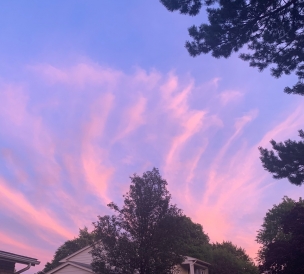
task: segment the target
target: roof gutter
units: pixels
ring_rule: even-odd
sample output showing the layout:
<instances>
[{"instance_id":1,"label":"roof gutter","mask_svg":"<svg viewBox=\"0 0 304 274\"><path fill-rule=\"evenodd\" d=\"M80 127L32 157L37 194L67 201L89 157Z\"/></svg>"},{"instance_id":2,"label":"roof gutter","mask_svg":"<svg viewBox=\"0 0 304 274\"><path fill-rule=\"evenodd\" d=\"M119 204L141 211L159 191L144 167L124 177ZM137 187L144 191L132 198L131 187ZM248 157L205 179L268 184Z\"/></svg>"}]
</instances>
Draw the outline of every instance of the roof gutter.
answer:
<instances>
[{"instance_id":1,"label":"roof gutter","mask_svg":"<svg viewBox=\"0 0 304 274\"><path fill-rule=\"evenodd\" d=\"M24 268L14 273L15 274L19 274L27 270L31 267L31 264L28 264L27 267Z\"/></svg>"}]
</instances>

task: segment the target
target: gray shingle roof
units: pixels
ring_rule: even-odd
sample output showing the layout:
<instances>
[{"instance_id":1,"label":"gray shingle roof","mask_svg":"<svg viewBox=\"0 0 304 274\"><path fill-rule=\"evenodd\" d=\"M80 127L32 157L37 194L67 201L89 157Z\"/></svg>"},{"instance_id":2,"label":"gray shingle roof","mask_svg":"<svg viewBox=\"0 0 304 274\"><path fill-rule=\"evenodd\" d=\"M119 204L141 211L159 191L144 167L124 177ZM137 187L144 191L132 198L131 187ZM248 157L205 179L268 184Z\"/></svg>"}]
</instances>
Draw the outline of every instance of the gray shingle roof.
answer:
<instances>
[{"instance_id":1,"label":"gray shingle roof","mask_svg":"<svg viewBox=\"0 0 304 274\"><path fill-rule=\"evenodd\" d=\"M0 260L2 260L16 263L25 264L30 264L33 266L40 264L40 263L37 259L20 255L3 251L0 250Z\"/></svg>"}]
</instances>

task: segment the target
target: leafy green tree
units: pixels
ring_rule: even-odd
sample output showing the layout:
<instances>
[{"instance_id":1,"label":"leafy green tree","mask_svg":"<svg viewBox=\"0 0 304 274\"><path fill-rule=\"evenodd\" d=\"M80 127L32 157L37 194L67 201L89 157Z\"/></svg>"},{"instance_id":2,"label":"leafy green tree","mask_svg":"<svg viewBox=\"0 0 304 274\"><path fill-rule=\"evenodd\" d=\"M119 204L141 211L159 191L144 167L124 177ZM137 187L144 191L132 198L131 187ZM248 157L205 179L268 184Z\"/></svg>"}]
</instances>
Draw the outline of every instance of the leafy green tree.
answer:
<instances>
[{"instance_id":1,"label":"leafy green tree","mask_svg":"<svg viewBox=\"0 0 304 274\"><path fill-rule=\"evenodd\" d=\"M228 274L232 273L237 274L258 274L258 269L250 257L246 254L245 250L232 244L231 242L225 242L219 243L212 244L211 250L211 254L212 258L211 259L210 274Z\"/></svg>"},{"instance_id":2,"label":"leafy green tree","mask_svg":"<svg viewBox=\"0 0 304 274\"><path fill-rule=\"evenodd\" d=\"M280 204L273 207L267 214L262 225L262 229L258 231L257 242L262 245L259 251L258 256L261 271L272 271L273 274L285 274L304 273L304 263L303 259L304 253L304 201L300 198L298 202L285 196Z\"/></svg>"},{"instance_id":3,"label":"leafy green tree","mask_svg":"<svg viewBox=\"0 0 304 274\"><path fill-rule=\"evenodd\" d=\"M231 53L239 51L244 45L248 45L249 53L241 53L240 58L249 62L250 66L256 67L261 71L272 64L271 72L273 76L278 78L283 74L289 74L295 70L298 77L298 81L292 88L286 87L284 92L296 94L304 95L304 53L303 55L304 41L303 27L304 25L304 0L195 0L160 0L163 5L170 11L178 11L183 14L187 14L193 16L198 14L205 4L208 16L209 24L204 23L199 26L193 26L189 28L189 34L192 39L192 42L186 42L186 47L191 56L196 56L202 53L207 53L212 52L213 57L229 57Z\"/></svg>"},{"instance_id":4,"label":"leafy green tree","mask_svg":"<svg viewBox=\"0 0 304 274\"><path fill-rule=\"evenodd\" d=\"M277 179L288 178L289 182L298 186L304 184L304 133L301 129L298 134L302 140L298 142L296 141L288 140L283 143L282 142L278 143L273 140L271 142L273 150L268 150L261 147L259 148L261 155L260 159L261 159L264 169L272 173L274 178Z\"/></svg>"},{"instance_id":5,"label":"leafy green tree","mask_svg":"<svg viewBox=\"0 0 304 274\"><path fill-rule=\"evenodd\" d=\"M84 227L84 229L80 229L79 232L79 236L76 238L67 241L57 249L51 262L47 262L44 268L42 273L47 272L55 268L60 265L59 261L79 250L83 248L88 245L92 244L94 240L94 235L88 231L87 227Z\"/></svg>"},{"instance_id":6,"label":"leafy green tree","mask_svg":"<svg viewBox=\"0 0 304 274\"><path fill-rule=\"evenodd\" d=\"M111 202L108 206L117 214L110 216L107 215L99 218L95 225L95 232L98 241L95 244L92 251L93 261L92 265L95 273L138 273L142 274L157 273L169 273L175 270L175 266L179 264L183 261L182 250L176 238L180 231L178 224L183 216L182 211L174 205L170 204L171 196L167 189L167 183L160 175L158 169L155 168L151 171L145 172L142 177L135 174L131 179L130 191L124 196L124 204L122 208Z\"/></svg>"}]
</instances>

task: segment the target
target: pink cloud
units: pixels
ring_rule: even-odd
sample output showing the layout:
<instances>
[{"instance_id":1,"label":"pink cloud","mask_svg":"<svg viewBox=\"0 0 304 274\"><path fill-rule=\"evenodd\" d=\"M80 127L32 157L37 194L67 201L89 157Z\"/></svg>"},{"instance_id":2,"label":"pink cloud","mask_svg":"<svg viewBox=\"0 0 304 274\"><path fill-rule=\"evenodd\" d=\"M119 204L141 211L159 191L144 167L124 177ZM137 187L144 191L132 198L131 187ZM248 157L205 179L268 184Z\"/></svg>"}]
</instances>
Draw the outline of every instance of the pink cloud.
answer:
<instances>
[{"instance_id":1,"label":"pink cloud","mask_svg":"<svg viewBox=\"0 0 304 274\"><path fill-rule=\"evenodd\" d=\"M219 77L214 77L214 78L210 80L207 84L207 86L217 88L219 87L219 83L221 80L221 78Z\"/></svg>"},{"instance_id":2,"label":"pink cloud","mask_svg":"<svg viewBox=\"0 0 304 274\"><path fill-rule=\"evenodd\" d=\"M220 100L223 105L228 105L226 104L233 102L238 101L245 95L242 92L234 90L230 90L222 92L218 95L218 96Z\"/></svg>"},{"instance_id":3,"label":"pink cloud","mask_svg":"<svg viewBox=\"0 0 304 274\"><path fill-rule=\"evenodd\" d=\"M147 71L140 68L137 68L134 74L130 77L129 76L130 86L131 90L135 89L135 91L150 91L156 88L161 80L163 76L158 72L156 70L152 70L152 71L148 73Z\"/></svg>"},{"instance_id":4,"label":"pink cloud","mask_svg":"<svg viewBox=\"0 0 304 274\"><path fill-rule=\"evenodd\" d=\"M3 148L0 152L0 154L5 161L8 168L13 171L13 173L15 176L17 181L23 184L25 184L29 179L28 175L25 169L23 168L22 163L14 153L13 151L7 148Z\"/></svg>"},{"instance_id":5,"label":"pink cloud","mask_svg":"<svg viewBox=\"0 0 304 274\"><path fill-rule=\"evenodd\" d=\"M119 140L126 138L129 134L135 130L140 126L145 124L145 120L144 115L146 107L147 99L142 96L140 96L135 104L131 106L126 110L124 115L123 116L121 128L122 128L116 137L114 138L113 143L117 142Z\"/></svg>"},{"instance_id":6,"label":"pink cloud","mask_svg":"<svg viewBox=\"0 0 304 274\"><path fill-rule=\"evenodd\" d=\"M184 144L195 134L199 131L202 125L202 121L206 113L202 112L197 112L195 113L194 113L184 121L183 125L183 129L182 133L174 138L173 138L171 147L166 157L165 164L166 168L167 167L171 166L173 159L179 158L178 157L178 151L182 149Z\"/></svg>"},{"instance_id":7,"label":"pink cloud","mask_svg":"<svg viewBox=\"0 0 304 274\"><path fill-rule=\"evenodd\" d=\"M224 182L224 178L219 180L218 181L218 177L217 173L222 167L223 162L226 155L231 145L236 139L240 134L245 126L255 118L257 114L257 113L256 109L246 114L241 117L236 119L235 126L235 131L219 151L219 153L215 156L213 161L209 169L209 173L207 182L206 183L206 190L205 188L203 203L208 204L209 200L218 190L217 191L219 184L225 183Z\"/></svg>"},{"instance_id":8,"label":"pink cloud","mask_svg":"<svg viewBox=\"0 0 304 274\"><path fill-rule=\"evenodd\" d=\"M85 125L83 133L84 133L84 137L82 141L82 162L86 180L93 189L93 191L107 203L110 202L109 198L107 196L107 185L110 179L113 172L114 172L114 168L108 165L104 164L103 159L107 159L107 153L106 149L100 148L97 144L99 138L103 136L108 117L113 105L114 98L115 98L113 94L108 93L100 97L93 105L91 109L91 114L90 121Z\"/></svg>"},{"instance_id":9,"label":"pink cloud","mask_svg":"<svg viewBox=\"0 0 304 274\"><path fill-rule=\"evenodd\" d=\"M196 169L200 162L208 145L208 137L202 137L209 131L213 129L217 129L223 126L221 119L215 114L209 113L208 106L201 109L192 109L189 98L194 95L193 91L195 87L193 82L190 78L190 83L185 84L181 83L177 77L171 74L166 81L161 87L162 109L166 114L168 126L168 130L172 128L172 133L168 137L169 143L164 156L164 173L169 182L175 182L175 185L169 186L170 190L177 201L182 201L182 204L187 207L185 200L189 202L193 200L191 196L194 189L193 181L197 175ZM208 92L218 82L218 78L216 81L212 81L212 85L201 85L204 89L200 92ZM196 145L196 149L190 153L188 151L191 144L195 138L201 139ZM180 181L183 177L183 183Z\"/></svg>"},{"instance_id":10,"label":"pink cloud","mask_svg":"<svg viewBox=\"0 0 304 274\"><path fill-rule=\"evenodd\" d=\"M23 194L12 189L8 187L4 180L0 178L0 192L2 197L0 201L3 208L6 208L7 212L13 213L13 217L14 216L19 219L25 224L34 228L34 223L38 228L41 227L49 231L60 235L65 238L70 238L74 235L70 231L59 224L59 223L52 214L44 209L39 210L32 205L24 196Z\"/></svg>"},{"instance_id":11,"label":"pink cloud","mask_svg":"<svg viewBox=\"0 0 304 274\"><path fill-rule=\"evenodd\" d=\"M27 250L28 248L28 244L26 244L22 243L22 240L18 239L17 241L16 238L19 235L14 235L14 238L10 237L9 236L5 234L0 232L1 246L2 248L6 247L6 250L11 248L11 250L18 249L23 250Z\"/></svg>"},{"instance_id":12,"label":"pink cloud","mask_svg":"<svg viewBox=\"0 0 304 274\"><path fill-rule=\"evenodd\" d=\"M258 110L257 109L253 109L255 110L252 110L241 117L236 119L235 123L235 127L236 131L234 135L233 135L231 140L233 140L236 136L240 134L241 130L243 130L244 126L255 119L256 118L258 114Z\"/></svg>"},{"instance_id":13,"label":"pink cloud","mask_svg":"<svg viewBox=\"0 0 304 274\"><path fill-rule=\"evenodd\" d=\"M54 162L54 152L55 148L52 137L50 135L49 129L43 124L42 117L34 113L29 106L29 97L25 88L21 86L11 85L1 85L2 92L0 94L0 99L4 104L0 111L0 116L3 119L1 124L5 129L7 134L11 136L11 137L21 143L26 144L27 147L31 147L37 154L44 155L49 161L49 165L45 168L50 170L44 170L45 174L49 171L50 175L49 178L58 179L60 167ZM18 170L20 175L22 171ZM45 182L49 181L47 177Z\"/></svg>"},{"instance_id":14,"label":"pink cloud","mask_svg":"<svg viewBox=\"0 0 304 274\"><path fill-rule=\"evenodd\" d=\"M185 165L190 167L189 170L185 183L186 183L185 187L185 191L184 193L186 201L187 204L191 204L192 197L191 192L191 188L193 188L193 184L192 183L195 178L197 168L200 160L207 147L208 143L207 141L199 148L198 148L197 152L194 156L194 157L189 160L188 161Z\"/></svg>"},{"instance_id":15,"label":"pink cloud","mask_svg":"<svg viewBox=\"0 0 304 274\"><path fill-rule=\"evenodd\" d=\"M236 125L236 131L221 150L215 159L209 175L208 188L202 194L203 203L195 209L194 217L196 221L203 223L206 230L210 236L212 241L217 241L228 240L232 238L235 243L245 248L252 257L255 257L259 245L254 241L256 233L260 226L259 219L252 220L251 225L238 225L238 219L242 218L248 214L252 214L259 206L261 193L267 191L267 187L262 184L269 175L262 170L259 158L258 146L264 143L281 132L292 132L292 130L300 126L304 118L299 107L284 120L266 133L259 143L249 147L245 144L237 148L233 155L226 155L228 148L233 140L237 138L236 133L240 133L244 126L254 118L256 114L254 111L251 116L246 115L239 119Z\"/></svg>"},{"instance_id":16,"label":"pink cloud","mask_svg":"<svg viewBox=\"0 0 304 274\"><path fill-rule=\"evenodd\" d=\"M302 129L303 125L301 121L304 117L302 104L300 104L292 111L291 109L291 114L287 115L287 117L280 123L276 125L274 125L273 129L268 132L264 135L262 139L259 143L259 146L263 146L263 147L267 146L269 147L270 146L269 141L273 139L277 141L284 141L289 138L293 138L291 137L294 136L298 135L298 130Z\"/></svg>"}]
</instances>

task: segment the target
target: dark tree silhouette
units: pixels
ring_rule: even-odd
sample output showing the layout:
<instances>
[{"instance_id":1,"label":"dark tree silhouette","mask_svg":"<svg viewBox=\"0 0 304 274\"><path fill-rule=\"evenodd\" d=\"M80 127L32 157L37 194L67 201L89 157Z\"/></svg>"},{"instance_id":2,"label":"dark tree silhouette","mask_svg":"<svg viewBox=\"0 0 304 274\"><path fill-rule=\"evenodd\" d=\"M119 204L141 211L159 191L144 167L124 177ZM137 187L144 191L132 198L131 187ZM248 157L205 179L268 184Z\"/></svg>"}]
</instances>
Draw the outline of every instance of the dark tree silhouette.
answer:
<instances>
[{"instance_id":1,"label":"dark tree silhouette","mask_svg":"<svg viewBox=\"0 0 304 274\"><path fill-rule=\"evenodd\" d=\"M285 197L282 203L268 212L264 220L263 229L259 231L257 241L263 245L259 255L261 272L266 271L272 271L269 273L278 274L285 274L304 273L304 248L303 250L304 242L304 203L302 199L297 202L286 197Z\"/></svg>"},{"instance_id":2,"label":"dark tree silhouette","mask_svg":"<svg viewBox=\"0 0 304 274\"><path fill-rule=\"evenodd\" d=\"M225 242L219 243L212 244L211 249L211 257L212 255L210 270L210 274L228 274L232 273L245 274L258 274L258 269L251 258L246 254L245 250L235 245L230 242Z\"/></svg>"},{"instance_id":3,"label":"dark tree silhouette","mask_svg":"<svg viewBox=\"0 0 304 274\"><path fill-rule=\"evenodd\" d=\"M262 162L264 169L272 173L274 178L277 179L287 178L290 183L300 186L304 183L304 133L301 129L298 134L302 140L297 142L297 141L288 140L283 142L278 143L274 140L270 141L272 145L273 150L268 150L264 148L260 147L259 149L261 154L260 158Z\"/></svg>"},{"instance_id":4,"label":"dark tree silhouette","mask_svg":"<svg viewBox=\"0 0 304 274\"><path fill-rule=\"evenodd\" d=\"M102 216L95 224L95 232L98 241L95 244L92 252L93 258L92 266L95 273L137 273L141 274L154 273L173 273L176 265L182 263L184 252L186 245L181 239L178 239L179 235L187 235L187 228L191 228L195 235L202 241L208 242L208 237L200 234L202 233L201 227L193 226L189 221L175 205L170 204L171 196L166 188L167 183L160 175L158 169L145 172L142 177L135 174L131 179L130 191L124 196L124 204L122 208L111 202L108 206L117 213L111 216Z\"/></svg>"},{"instance_id":5,"label":"dark tree silhouette","mask_svg":"<svg viewBox=\"0 0 304 274\"><path fill-rule=\"evenodd\" d=\"M188 32L193 41L186 42L186 47L192 57L202 54L211 52L214 57L229 57L231 53L239 51L244 45L248 45L249 53L241 53L240 58L249 62L250 66L256 67L261 71L272 64L271 71L273 76L278 78L283 74L289 74L295 70L298 77L298 81L292 88L286 87L285 92L291 94L297 94L304 95L304 56L303 52L304 44L304 0L160 0L163 5L170 11L178 11L183 14L187 14L193 16L198 14L204 5L208 15L209 23L190 27Z\"/></svg>"}]
</instances>

